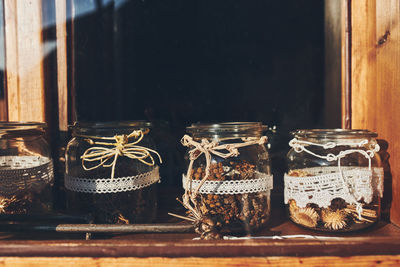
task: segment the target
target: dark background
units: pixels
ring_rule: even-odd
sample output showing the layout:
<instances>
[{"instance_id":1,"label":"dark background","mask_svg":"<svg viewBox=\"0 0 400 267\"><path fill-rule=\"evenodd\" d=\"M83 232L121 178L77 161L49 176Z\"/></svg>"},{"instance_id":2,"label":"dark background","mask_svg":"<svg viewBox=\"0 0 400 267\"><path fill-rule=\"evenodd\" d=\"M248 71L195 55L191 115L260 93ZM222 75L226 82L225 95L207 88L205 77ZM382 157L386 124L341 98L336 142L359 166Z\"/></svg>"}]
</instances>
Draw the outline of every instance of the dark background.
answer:
<instances>
[{"instance_id":1,"label":"dark background","mask_svg":"<svg viewBox=\"0 0 400 267\"><path fill-rule=\"evenodd\" d=\"M76 99L76 118L82 121L143 120L163 120L169 122L174 135L181 136L186 126L193 122L226 121L261 121L269 125L276 125L283 131L298 128L313 128L323 126L324 72L324 1L318 0L253 1L241 0L222 1L200 0L130 0L89 1L75 0L74 42L74 79L73 83Z\"/></svg>"},{"instance_id":2,"label":"dark background","mask_svg":"<svg viewBox=\"0 0 400 267\"><path fill-rule=\"evenodd\" d=\"M81 121L148 120L162 126L154 130L158 150L163 156L164 162L162 170L163 184L180 185L180 177L185 168L183 161L184 147L178 144L187 126L194 122L251 121L260 121L270 126L277 126L277 131L269 133L271 148L270 153L276 183L280 183L285 166L285 156L288 150L289 131L298 128L318 128L324 125L324 0L286 0L282 1L262 0L233 0L227 1L203 0L73 0L74 12L68 16L74 18L71 28L74 37L70 39L73 53L69 66L72 70L71 86L75 103L75 117Z\"/></svg>"}]
</instances>

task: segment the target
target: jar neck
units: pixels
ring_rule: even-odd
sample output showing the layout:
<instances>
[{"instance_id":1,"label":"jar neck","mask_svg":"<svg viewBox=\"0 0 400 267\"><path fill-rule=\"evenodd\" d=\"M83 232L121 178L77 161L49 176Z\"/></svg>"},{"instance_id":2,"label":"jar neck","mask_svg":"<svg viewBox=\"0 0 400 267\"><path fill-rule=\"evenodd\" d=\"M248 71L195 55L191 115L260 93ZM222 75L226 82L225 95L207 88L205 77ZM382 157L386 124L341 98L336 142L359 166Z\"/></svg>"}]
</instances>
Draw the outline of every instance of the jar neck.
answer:
<instances>
[{"instance_id":1,"label":"jar neck","mask_svg":"<svg viewBox=\"0 0 400 267\"><path fill-rule=\"evenodd\" d=\"M44 129L46 127L46 123L34 122L0 122L0 138L6 139L29 138L33 137L34 138L43 136L45 132Z\"/></svg>"},{"instance_id":2,"label":"jar neck","mask_svg":"<svg viewBox=\"0 0 400 267\"><path fill-rule=\"evenodd\" d=\"M260 138L265 130L266 130L266 126L264 126L259 122L235 122L233 123L227 123L207 124L201 123L193 124L189 127L187 127L187 132L190 133L195 140L205 139L214 140L221 140L240 139L256 137L254 138Z\"/></svg>"},{"instance_id":3,"label":"jar neck","mask_svg":"<svg viewBox=\"0 0 400 267\"><path fill-rule=\"evenodd\" d=\"M371 142L375 142L376 133L366 130L358 130L336 129L313 129L309 130L298 130L291 133L297 140L305 142L314 143L322 145L328 143L333 143L339 146L341 145L348 146L361 146L367 144Z\"/></svg>"},{"instance_id":4,"label":"jar neck","mask_svg":"<svg viewBox=\"0 0 400 267\"><path fill-rule=\"evenodd\" d=\"M76 123L72 126L70 126L70 130L72 131L72 135L76 137L83 136L111 137L116 135L129 134L135 131L141 130L144 133L148 133L151 127L151 123L142 121L133 121L131 122L117 122L95 123L88 122L80 123Z\"/></svg>"}]
</instances>

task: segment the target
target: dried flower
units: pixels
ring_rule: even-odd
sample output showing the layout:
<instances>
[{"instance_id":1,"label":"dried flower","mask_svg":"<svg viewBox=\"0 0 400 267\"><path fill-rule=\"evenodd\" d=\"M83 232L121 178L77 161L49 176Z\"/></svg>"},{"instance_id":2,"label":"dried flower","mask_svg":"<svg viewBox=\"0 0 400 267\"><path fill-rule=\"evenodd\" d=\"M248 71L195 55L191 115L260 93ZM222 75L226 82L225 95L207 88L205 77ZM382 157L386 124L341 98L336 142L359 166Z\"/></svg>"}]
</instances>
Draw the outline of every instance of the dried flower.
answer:
<instances>
[{"instance_id":1,"label":"dried flower","mask_svg":"<svg viewBox=\"0 0 400 267\"><path fill-rule=\"evenodd\" d=\"M318 213L312 208L308 207L303 208L299 208L296 206L298 208L292 208L290 212L291 212L291 218L295 223L303 225L307 227L316 227L319 217Z\"/></svg>"},{"instance_id":2,"label":"dried flower","mask_svg":"<svg viewBox=\"0 0 400 267\"><path fill-rule=\"evenodd\" d=\"M324 224L324 227L330 229L335 230L339 230L347 226L347 224L346 219L347 215L346 211L339 209L335 210L337 211L332 211L334 210L327 208L329 209L323 209L321 213L321 217Z\"/></svg>"}]
</instances>

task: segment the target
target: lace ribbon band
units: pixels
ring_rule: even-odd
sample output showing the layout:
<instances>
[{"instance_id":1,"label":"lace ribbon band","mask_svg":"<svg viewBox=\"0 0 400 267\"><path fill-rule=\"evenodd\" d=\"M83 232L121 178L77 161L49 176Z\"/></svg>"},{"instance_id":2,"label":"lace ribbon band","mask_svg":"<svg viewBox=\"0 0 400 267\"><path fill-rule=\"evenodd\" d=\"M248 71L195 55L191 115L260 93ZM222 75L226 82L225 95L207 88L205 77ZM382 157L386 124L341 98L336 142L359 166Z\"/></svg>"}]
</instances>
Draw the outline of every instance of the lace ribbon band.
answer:
<instances>
[{"instance_id":1,"label":"lace ribbon band","mask_svg":"<svg viewBox=\"0 0 400 267\"><path fill-rule=\"evenodd\" d=\"M372 202L374 196L374 192L378 193L381 198L383 195L383 176L384 178L383 168L353 167L347 167L341 166L345 183L343 183L341 175L338 171L338 167L332 167L322 167L306 168L298 170L312 176L301 177L285 174L284 178L285 186L284 198L286 205L290 199L296 200L296 206L303 207L310 203L316 204L320 207L326 208L330 205L332 200L336 198L341 198L351 204L356 204L362 200L367 204Z\"/></svg>"},{"instance_id":2,"label":"lace ribbon band","mask_svg":"<svg viewBox=\"0 0 400 267\"><path fill-rule=\"evenodd\" d=\"M72 177L66 174L65 175L65 181L64 179L65 186L68 190L76 192L91 193L113 193L131 191L140 189L151 185L155 183L160 181L159 171L159 167L157 166L151 171L134 176L123 177L119 178L101 178L97 179L83 178Z\"/></svg>"},{"instance_id":3,"label":"lace ribbon band","mask_svg":"<svg viewBox=\"0 0 400 267\"><path fill-rule=\"evenodd\" d=\"M268 175L263 173L256 172L255 179L240 180L220 181L205 181L201 187L198 192L201 194L237 194L252 193L268 191L273 188L273 179L272 175ZM199 180L192 180L191 182L192 192L200 185L201 181ZM184 174L182 180L183 186L185 190L189 190L188 186L188 180Z\"/></svg>"},{"instance_id":4,"label":"lace ribbon band","mask_svg":"<svg viewBox=\"0 0 400 267\"><path fill-rule=\"evenodd\" d=\"M47 185L52 185L54 180L53 165L52 160L46 157L30 156L2 156L0 159L0 177L1 181L0 194L4 196L9 196L25 190L39 192Z\"/></svg>"}]
</instances>

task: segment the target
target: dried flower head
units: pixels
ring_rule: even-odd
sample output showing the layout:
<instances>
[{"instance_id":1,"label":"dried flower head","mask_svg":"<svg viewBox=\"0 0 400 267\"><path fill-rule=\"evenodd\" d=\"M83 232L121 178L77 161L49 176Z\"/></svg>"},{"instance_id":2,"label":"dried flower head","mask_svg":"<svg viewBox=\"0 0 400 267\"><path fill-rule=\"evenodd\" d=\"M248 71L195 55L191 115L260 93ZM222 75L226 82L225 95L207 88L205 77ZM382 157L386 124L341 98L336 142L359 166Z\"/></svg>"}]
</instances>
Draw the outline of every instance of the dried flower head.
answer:
<instances>
[{"instance_id":1,"label":"dried flower head","mask_svg":"<svg viewBox=\"0 0 400 267\"><path fill-rule=\"evenodd\" d=\"M9 206L13 203L17 202L19 200L15 197L17 196L12 196L11 198L7 198L3 196L0 196L0 214L3 213L7 213L7 210Z\"/></svg>"},{"instance_id":2,"label":"dried flower head","mask_svg":"<svg viewBox=\"0 0 400 267\"><path fill-rule=\"evenodd\" d=\"M343 210L339 209L335 211L329 208L321 210L321 217L324 224L324 227L333 230L339 230L347 226L346 217L347 217L347 213Z\"/></svg>"},{"instance_id":3,"label":"dried flower head","mask_svg":"<svg viewBox=\"0 0 400 267\"><path fill-rule=\"evenodd\" d=\"M319 219L319 215L318 214L314 209L309 207L304 207L306 208L293 208L290 213L291 213L291 218L295 223L303 225L307 227L314 227L316 226Z\"/></svg>"},{"instance_id":4,"label":"dried flower head","mask_svg":"<svg viewBox=\"0 0 400 267\"><path fill-rule=\"evenodd\" d=\"M8 205L8 203L7 199L1 196L0 197L0 213L5 213L5 211Z\"/></svg>"}]
</instances>

